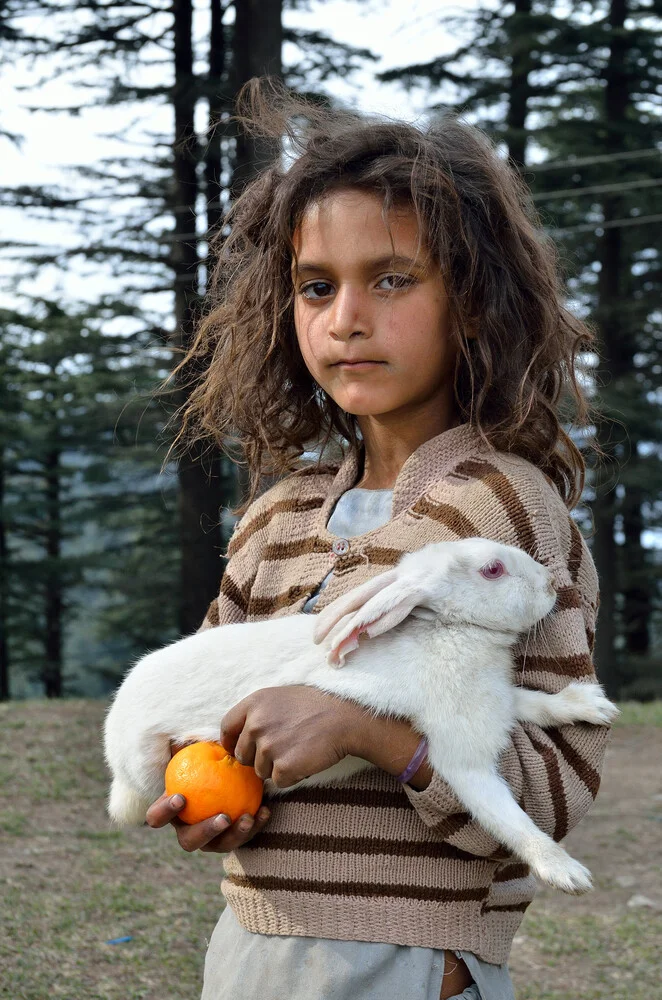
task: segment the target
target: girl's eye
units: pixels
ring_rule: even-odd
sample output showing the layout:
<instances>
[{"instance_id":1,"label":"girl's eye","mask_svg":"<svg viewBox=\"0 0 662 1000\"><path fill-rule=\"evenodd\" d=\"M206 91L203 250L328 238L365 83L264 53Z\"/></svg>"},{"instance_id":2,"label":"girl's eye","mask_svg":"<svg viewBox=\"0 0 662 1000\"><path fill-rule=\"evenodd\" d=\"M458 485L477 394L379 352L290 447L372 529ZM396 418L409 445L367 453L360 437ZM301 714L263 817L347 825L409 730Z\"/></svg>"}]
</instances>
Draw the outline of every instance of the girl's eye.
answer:
<instances>
[{"instance_id":1,"label":"girl's eye","mask_svg":"<svg viewBox=\"0 0 662 1000\"><path fill-rule=\"evenodd\" d=\"M384 283L387 282L389 283L384 290L395 290L407 287L414 284L415 280L411 275L395 274L390 274L381 279L377 286L380 288L384 288Z\"/></svg>"},{"instance_id":2,"label":"girl's eye","mask_svg":"<svg viewBox=\"0 0 662 1000\"><path fill-rule=\"evenodd\" d=\"M329 282L323 281L315 281L301 287L300 292L305 298L314 300L326 297L331 294L332 288Z\"/></svg>"},{"instance_id":3,"label":"girl's eye","mask_svg":"<svg viewBox=\"0 0 662 1000\"><path fill-rule=\"evenodd\" d=\"M499 578L507 572L502 562L498 560L494 560L481 568L480 572L483 577L488 580L494 580Z\"/></svg>"}]
</instances>

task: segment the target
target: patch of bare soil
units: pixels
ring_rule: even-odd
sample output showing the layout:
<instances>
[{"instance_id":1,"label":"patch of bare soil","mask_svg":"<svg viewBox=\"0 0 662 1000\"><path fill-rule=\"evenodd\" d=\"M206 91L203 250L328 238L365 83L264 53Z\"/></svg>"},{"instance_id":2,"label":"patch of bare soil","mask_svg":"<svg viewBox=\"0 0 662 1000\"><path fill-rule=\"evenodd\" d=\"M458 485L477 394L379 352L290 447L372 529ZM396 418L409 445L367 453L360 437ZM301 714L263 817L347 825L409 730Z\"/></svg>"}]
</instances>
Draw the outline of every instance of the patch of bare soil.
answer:
<instances>
[{"instance_id":1,"label":"patch of bare soil","mask_svg":"<svg viewBox=\"0 0 662 1000\"><path fill-rule=\"evenodd\" d=\"M579 898L545 889L541 890L526 916L515 940L510 964L520 998L557 997L561 1000L592 997L628 1000L662 998L662 728L643 726L622 726L613 730L600 792L590 813L564 841L568 851L592 869L595 891Z\"/></svg>"},{"instance_id":2,"label":"patch of bare soil","mask_svg":"<svg viewBox=\"0 0 662 1000\"><path fill-rule=\"evenodd\" d=\"M52 997L80 1000L188 1000L199 996L205 950L220 909L220 860L217 856L183 854L170 830L112 831L104 813L107 778L101 754L100 729L105 706L98 702L80 700L57 703L38 702L0 705L0 785L3 791L0 831L0 996L18 1000L45 1000ZM566 840L569 851L592 869L596 890L585 897L572 897L543 889L527 913L514 944L511 966L519 1000L662 1000L662 726L621 724L614 731L600 794L591 812ZM108 942L124 936L132 940L114 946Z\"/></svg>"}]
</instances>

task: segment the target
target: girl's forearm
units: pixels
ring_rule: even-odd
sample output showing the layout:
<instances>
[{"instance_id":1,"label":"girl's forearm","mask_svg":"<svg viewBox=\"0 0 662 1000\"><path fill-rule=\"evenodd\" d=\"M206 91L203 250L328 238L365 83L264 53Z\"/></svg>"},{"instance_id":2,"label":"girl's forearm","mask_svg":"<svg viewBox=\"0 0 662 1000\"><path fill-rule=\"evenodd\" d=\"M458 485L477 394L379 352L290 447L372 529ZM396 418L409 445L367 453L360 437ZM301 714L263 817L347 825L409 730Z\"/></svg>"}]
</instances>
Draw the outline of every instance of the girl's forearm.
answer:
<instances>
[{"instance_id":1,"label":"girl's forearm","mask_svg":"<svg viewBox=\"0 0 662 1000\"><path fill-rule=\"evenodd\" d=\"M412 758L421 739L421 734L416 732L407 720L379 716L375 717L364 715L361 726L357 727L353 737L351 753L368 761L395 776L401 775ZM409 779L409 784L415 788L421 790L427 787L432 777L432 770L426 758L420 769Z\"/></svg>"}]
</instances>

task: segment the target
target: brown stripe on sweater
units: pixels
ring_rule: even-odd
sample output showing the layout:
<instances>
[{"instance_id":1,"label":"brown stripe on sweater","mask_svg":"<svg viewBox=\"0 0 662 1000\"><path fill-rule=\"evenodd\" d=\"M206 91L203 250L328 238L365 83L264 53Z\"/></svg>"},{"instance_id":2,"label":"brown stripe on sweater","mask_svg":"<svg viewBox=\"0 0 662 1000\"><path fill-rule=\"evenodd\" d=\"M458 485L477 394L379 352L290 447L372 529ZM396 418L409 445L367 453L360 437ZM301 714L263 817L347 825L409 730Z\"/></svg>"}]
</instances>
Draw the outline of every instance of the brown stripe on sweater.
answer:
<instances>
[{"instance_id":1,"label":"brown stripe on sweater","mask_svg":"<svg viewBox=\"0 0 662 1000\"><path fill-rule=\"evenodd\" d=\"M554 607L554 611L560 611L581 608L581 600L579 592L575 586L564 586L558 588L556 602Z\"/></svg>"},{"instance_id":2,"label":"brown stripe on sweater","mask_svg":"<svg viewBox=\"0 0 662 1000\"><path fill-rule=\"evenodd\" d=\"M497 869L492 880L500 883L528 877L530 873L529 865L522 863L505 865L501 868Z\"/></svg>"},{"instance_id":3,"label":"brown stripe on sweater","mask_svg":"<svg viewBox=\"0 0 662 1000\"><path fill-rule=\"evenodd\" d=\"M401 559L406 551L392 548L367 545L358 552L350 552L346 555L335 559L333 570L335 576L341 576L358 566L366 566L366 557L371 565L393 566Z\"/></svg>"},{"instance_id":4,"label":"brown stripe on sweater","mask_svg":"<svg viewBox=\"0 0 662 1000\"><path fill-rule=\"evenodd\" d=\"M376 789L369 789L327 786L304 786L287 793L283 801L289 803L294 802L301 805L337 805L346 806L350 805L374 807L406 809L411 808L409 801L403 791L392 791ZM280 801L280 796L272 800L276 802Z\"/></svg>"},{"instance_id":5,"label":"brown stripe on sweater","mask_svg":"<svg viewBox=\"0 0 662 1000\"><path fill-rule=\"evenodd\" d=\"M228 548L228 555L233 556L238 552L255 533L268 525L275 515L282 513L301 513L322 508L325 499L324 495L310 498L290 498L275 502L272 506L258 515L243 529L231 538Z\"/></svg>"},{"instance_id":6,"label":"brown stripe on sweater","mask_svg":"<svg viewBox=\"0 0 662 1000\"><path fill-rule=\"evenodd\" d=\"M330 542L315 535L297 540L270 544L265 547L262 554L262 561L282 561L313 553L331 553L331 547Z\"/></svg>"},{"instance_id":7,"label":"brown stripe on sweater","mask_svg":"<svg viewBox=\"0 0 662 1000\"><path fill-rule=\"evenodd\" d=\"M465 812L452 814L434 825L434 830L437 836L445 839L450 838L472 822L471 816Z\"/></svg>"},{"instance_id":8,"label":"brown stripe on sweater","mask_svg":"<svg viewBox=\"0 0 662 1000\"><path fill-rule=\"evenodd\" d=\"M527 728L527 734L531 744L541 757L545 765L550 791L550 796L555 819L555 824L552 836L555 841L560 841L565 837L568 831L568 809L561 771L555 751L535 738Z\"/></svg>"},{"instance_id":9,"label":"brown stripe on sweater","mask_svg":"<svg viewBox=\"0 0 662 1000\"><path fill-rule=\"evenodd\" d=\"M221 594L237 606L241 612L245 615L248 607L248 601L239 587L230 575L226 568L222 578L220 589ZM247 589L250 594L250 585Z\"/></svg>"},{"instance_id":10,"label":"brown stripe on sweater","mask_svg":"<svg viewBox=\"0 0 662 1000\"><path fill-rule=\"evenodd\" d=\"M587 787L594 800L600 787L600 775L587 761L583 759L576 749L567 741L558 728L551 728L546 730L546 734L558 748L565 760Z\"/></svg>"},{"instance_id":11,"label":"brown stripe on sweater","mask_svg":"<svg viewBox=\"0 0 662 1000\"><path fill-rule=\"evenodd\" d=\"M291 478L304 478L317 475L329 475L336 476L340 466L327 463L322 465L312 464L296 471Z\"/></svg>"},{"instance_id":12,"label":"brown stripe on sweater","mask_svg":"<svg viewBox=\"0 0 662 1000\"><path fill-rule=\"evenodd\" d=\"M366 545L363 551L368 558L371 564L376 564L390 566L397 564L405 553L405 550L398 549L390 547L383 547L370 545Z\"/></svg>"},{"instance_id":13,"label":"brown stripe on sweater","mask_svg":"<svg viewBox=\"0 0 662 1000\"><path fill-rule=\"evenodd\" d=\"M525 912L533 900L529 900L520 903L499 905L484 905L481 910L482 913L495 912Z\"/></svg>"},{"instance_id":14,"label":"brown stripe on sweater","mask_svg":"<svg viewBox=\"0 0 662 1000\"><path fill-rule=\"evenodd\" d=\"M571 543L568 561L568 568L573 584L577 582L583 551L583 540L578 528L573 518L569 517L570 528L571 532Z\"/></svg>"},{"instance_id":15,"label":"brown stripe on sweater","mask_svg":"<svg viewBox=\"0 0 662 1000\"><path fill-rule=\"evenodd\" d=\"M311 586L293 585L283 592L273 597L263 597L251 596L248 605L248 616L255 617L269 616L282 609L291 606L299 601L303 597L307 597L311 595Z\"/></svg>"},{"instance_id":16,"label":"brown stripe on sweater","mask_svg":"<svg viewBox=\"0 0 662 1000\"><path fill-rule=\"evenodd\" d=\"M250 846L270 850L301 851L367 855L388 855L398 857L422 857L441 858L476 862L476 856L440 840L412 841L388 838L353 836L332 836L297 833L271 833L264 830L251 840Z\"/></svg>"},{"instance_id":17,"label":"brown stripe on sweater","mask_svg":"<svg viewBox=\"0 0 662 1000\"><path fill-rule=\"evenodd\" d=\"M411 885L358 882L331 882L270 876L231 875L226 875L226 880L232 885L242 888L273 892L277 891L313 893L328 895L358 897L389 897L438 902L446 902L483 901L489 891L489 886L466 889L453 889Z\"/></svg>"},{"instance_id":18,"label":"brown stripe on sweater","mask_svg":"<svg viewBox=\"0 0 662 1000\"><path fill-rule=\"evenodd\" d=\"M587 653L573 654L561 657L550 657L531 654L527 655L521 654L516 657L516 665L519 670L526 670L530 672L544 672L576 678L593 677L594 673L591 655Z\"/></svg>"},{"instance_id":19,"label":"brown stripe on sweater","mask_svg":"<svg viewBox=\"0 0 662 1000\"><path fill-rule=\"evenodd\" d=\"M220 621L220 614L218 604L218 599L216 598L209 604L205 618L206 622L212 627L218 626Z\"/></svg>"},{"instance_id":20,"label":"brown stripe on sweater","mask_svg":"<svg viewBox=\"0 0 662 1000\"><path fill-rule=\"evenodd\" d=\"M489 462L471 459L459 463L455 470L474 478L480 479L492 492L503 508L515 531L519 546L531 556L537 559L538 545L532 523L526 510L516 491L505 474Z\"/></svg>"},{"instance_id":21,"label":"brown stripe on sweater","mask_svg":"<svg viewBox=\"0 0 662 1000\"><path fill-rule=\"evenodd\" d=\"M480 533L470 520L455 507L446 503L436 502L424 495L411 507L411 512L415 515L428 517L446 526L457 536L461 538L478 537Z\"/></svg>"},{"instance_id":22,"label":"brown stripe on sweater","mask_svg":"<svg viewBox=\"0 0 662 1000\"><path fill-rule=\"evenodd\" d=\"M585 630L586 634L586 638L589 651L593 653L595 645L595 632L587 626Z\"/></svg>"},{"instance_id":23,"label":"brown stripe on sweater","mask_svg":"<svg viewBox=\"0 0 662 1000\"><path fill-rule=\"evenodd\" d=\"M333 565L333 571L334 577L340 577L361 565L366 565L366 560L361 553L351 553L343 557L338 558Z\"/></svg>"},{"instance_id":24,"label":"brown stripe on sweater","mask_svg":"<svg viewBox=\"0 0 662 1000\"><path fill-rule=\"evenodd\" d=\"M305 805L323 805L358 806L371 808L391 808L408 810L413 808L404 792L381 789L371 789L325 786L304 786L287 794L285 801ZM434 827L435 833L438 837L449 838L472 821L470 815L464 811L446 817Z\"/></svg>"}]
</instances>

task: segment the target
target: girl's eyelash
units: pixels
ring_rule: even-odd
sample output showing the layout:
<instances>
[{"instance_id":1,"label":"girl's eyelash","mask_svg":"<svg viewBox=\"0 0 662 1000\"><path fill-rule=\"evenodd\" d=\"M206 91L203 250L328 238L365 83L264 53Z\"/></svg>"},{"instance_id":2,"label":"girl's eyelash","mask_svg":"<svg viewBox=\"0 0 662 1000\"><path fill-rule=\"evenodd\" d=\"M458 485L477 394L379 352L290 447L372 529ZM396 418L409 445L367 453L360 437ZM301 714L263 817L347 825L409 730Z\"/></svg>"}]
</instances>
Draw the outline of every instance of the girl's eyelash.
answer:
<instances>
[{"instance_id":1,"label":"girl's eyelash","mask_svg":"<svg viewBox=\"0 0 662 1000\"><path fill-rule=\"evenodd\" d=\"M318 279L318 280L310 282L300 287L299 292L302 295L306 296L306 292L318 285L330 287L330 282L323 281Z\"/></svg>"},{"instance_id":2,"label":"girl's eyelash","mask_svg":"<svg viewBox=\"0 0 662 1000\"><path fill-rule=\"evenodd\" d=\"M394 286L395 289L406 287L414 283L416 279L411 275L395 273L396 274L389 274L380 279L380 283L388 278L395 279Z\"/></svg>"},{"instance_id":3,"label":"girl's eyelash","mask_svg":"<svg viewBox=\"0 0 662 1000\"><path fill-rule=\"evenodd\" d=\"M394 279L393 287L388 290L396 290L407 287L415 283L416 279L412 275L398 274L386 274L378 282L378 286L384 281L388 279ZM299 288L299 293L305 297L307 292L316 286L320 286L330 287L332 283L319 279L303 285ZM320 298L326 296L323 294L312 298Z\"/></svg>"}]
</instances>

